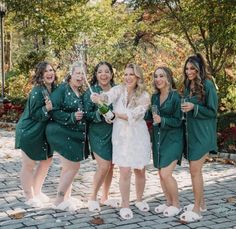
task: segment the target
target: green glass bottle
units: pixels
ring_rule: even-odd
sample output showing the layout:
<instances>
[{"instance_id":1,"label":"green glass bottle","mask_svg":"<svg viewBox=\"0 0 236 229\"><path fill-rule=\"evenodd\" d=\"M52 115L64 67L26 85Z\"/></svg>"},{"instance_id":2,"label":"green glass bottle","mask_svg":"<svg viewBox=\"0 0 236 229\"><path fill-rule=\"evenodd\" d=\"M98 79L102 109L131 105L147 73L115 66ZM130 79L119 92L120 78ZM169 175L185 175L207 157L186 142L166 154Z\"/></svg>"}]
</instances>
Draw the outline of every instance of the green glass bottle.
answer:
<instances>
[{"instance_id":1,"label":"green glass bottle","mask_svg":"<svg viewBox=\"0 0 236 229\"><path fill-rule=\"evenodd\" d=\"M110 110L108 105L104 103L99 103L98 106L99 111L105 118L105 119L110 121L114 120L115 116L115 114Z\"/></svg>"}]
</instances>

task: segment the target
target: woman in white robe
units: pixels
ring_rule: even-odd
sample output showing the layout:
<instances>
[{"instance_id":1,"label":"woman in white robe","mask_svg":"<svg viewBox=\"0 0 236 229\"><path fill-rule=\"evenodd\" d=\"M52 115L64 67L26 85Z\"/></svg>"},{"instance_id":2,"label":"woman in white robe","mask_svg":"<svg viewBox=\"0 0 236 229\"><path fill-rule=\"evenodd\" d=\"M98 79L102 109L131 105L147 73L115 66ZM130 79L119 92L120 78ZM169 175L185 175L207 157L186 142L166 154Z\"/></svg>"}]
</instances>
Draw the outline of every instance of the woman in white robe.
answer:
<instances>
[{"instance_id":1,"label":"woman in white robe","mask_svg":"<svg viewBox=\"0 0 236 229\"><path fill-rule=\"evenodd\" d=\"M113 111L116 117L113 123L112 141L113 147L113 163L119 166L120 172L120 189L122 200L120 215L123 219L130 219L134 217L132 211L129 207L131 171L134 168L136 192L137 199L135 205L140 211L149 211L149 207L147 203L142 200L146 180L145 175L145 166L149 163L150 159L151 146L149 132L145 121L144 116L150 104L150 95L145 91L145 87L143 79L143 74L141 68L135 64L128 64L125 69L124 74L124 83L112 88L107 92L100 95L94 94L90 97L95 103L102 102L113 105Z\"/></svg>"}]
</instances>

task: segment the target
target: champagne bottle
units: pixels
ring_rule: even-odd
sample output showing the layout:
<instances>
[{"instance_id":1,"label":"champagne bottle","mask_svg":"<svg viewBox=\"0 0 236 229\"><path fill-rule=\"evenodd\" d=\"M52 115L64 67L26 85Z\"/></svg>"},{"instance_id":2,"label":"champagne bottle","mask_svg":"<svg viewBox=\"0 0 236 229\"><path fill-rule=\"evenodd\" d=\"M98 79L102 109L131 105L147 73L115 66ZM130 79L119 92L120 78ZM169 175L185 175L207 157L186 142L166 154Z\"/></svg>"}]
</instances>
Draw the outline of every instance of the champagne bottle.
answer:
<instances>
[{"instance_id":1,"label":"champagne bottle","mask_svg":"<svg viewBox=\"0 0 236 229\"><path fill-rule=\"evenodd\" d=\"M98 103L98 108L100 113L104 116L106 120L110 120L110 121L114 120L115 116L115 114L110 110L108 105L104 103Z\"/></svg>"}]
</instances>

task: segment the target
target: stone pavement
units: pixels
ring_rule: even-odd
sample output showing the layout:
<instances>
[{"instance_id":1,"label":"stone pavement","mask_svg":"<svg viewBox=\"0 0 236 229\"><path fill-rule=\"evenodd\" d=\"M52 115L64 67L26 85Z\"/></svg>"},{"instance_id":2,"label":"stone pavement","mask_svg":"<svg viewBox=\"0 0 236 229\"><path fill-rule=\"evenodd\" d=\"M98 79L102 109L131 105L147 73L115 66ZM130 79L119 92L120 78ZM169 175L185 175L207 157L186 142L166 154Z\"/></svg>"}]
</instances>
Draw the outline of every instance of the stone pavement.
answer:
<instances>
[{"instance_id":1,"label":"stone pavement","mask_svg":"<svg viewBox=\"0 0 236 229\"><path fill-rule=\"evenodd\" d=\"M101 229L108 228L130 229L135 228L151 228L162 229L166 228L183 229L191 228L206 229L210 228L219 229L228 229L232 228L236 229L236 167L232 165L227 165L215 163L209 163L205 164L203 172L205 181L205 194L208 211L203 214L203 219L198 222L187 224L182 224L177 217L166 218L165 216L155 214L154 207L164 201L163 195L161 191L156 169L150 164L147 169L147 179L144 197L150 204L151 210L146 213L142 213L136 210L134 206L130 207L134 210L134 219L125 221L120 218L117 209L106 207L102 207L101 214L91 214L85 207L78 211L74 212L70 212L56 211L49 206L42 209L35 209L27 207L24 203L24 199L19 180L19 173L21 164L20 157L20 151L14 149L14 131L8 131L0 130L0 229L28 228L32 229L61 228L69 229L76 228L97 228ZM96 164L90 158L82 163L80 171L74 182L72 195L81 200L85 205L91 190L91 183ZM193 200L193 195L191 189L191 182L188 170L188 165L185 160L182 166L177 168L175 172L175 176L179 185L179 190L181 205L183 206L189 203ZM60 169L57 156L55 156L54 161L44 185L43 192L54 200L58 183ZM111 191L111 197L119 197L118 180L119 176L118 169L115 167ZM104 224L98 225L92 224L91 221L95 217L99 217L104 220ZM134 180L132 176L131 200L135 200ZM13 216L20 218L16 220ZM20 213L14 215L16 212Z\"/></svg>"}]
</instances>

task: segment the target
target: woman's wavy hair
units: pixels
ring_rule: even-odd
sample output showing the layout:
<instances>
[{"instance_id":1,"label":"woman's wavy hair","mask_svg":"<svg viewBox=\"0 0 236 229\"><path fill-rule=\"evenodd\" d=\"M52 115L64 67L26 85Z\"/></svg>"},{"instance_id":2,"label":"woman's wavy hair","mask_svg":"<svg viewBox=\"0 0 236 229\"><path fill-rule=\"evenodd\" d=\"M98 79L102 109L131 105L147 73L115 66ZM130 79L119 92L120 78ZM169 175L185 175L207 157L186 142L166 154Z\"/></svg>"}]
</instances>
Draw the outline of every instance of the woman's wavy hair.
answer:
<instances>
[{"instance_id":1,"label":"woman's wavy hair","mask_svg":"<svg viewBox=\"0 0 236 229\"><path fill-rule=\"evenodd\" d=\"M81 71L85 71L85 68L84 63L80 62L74 62L71 66L70 64L69 70L69 74L68 72L64 79L64 82L69 83L72 76L76 68L80 68ZM82 93L86 91L86 89L87 89L85 84L83 83L79 88L80 93ZM86 77L85 75L84 77Z\"/></svg>"},{"instance_id":2,"label":"woman's wavy hair","mask_svg":"<svg viewBox=\"0 0 236 229\"><path fill-rule=\"evenodd\" d=\"M126 65L125 69L128 68L129 68L133 69L135 76L139 77L138 78L137 85L135 91L135 97L138 97L145 91L146 87L145 82L144 84L144 79L143 72L140 66L136 64L132 63L130 63Z\"/></svg>"},{"instance_id":3,"label":"woman's wavy hair","mask_svg":"<svg viewBox=\"0 0 236 229\"><path fill-rule=\"evenodd\" d=\"M112 76L111 81L110 80L111 85L114 85L114 72L111 64L105 61L102 61L98 63L95 67L93 71L93 73L92 78L90 82L91 86L92 86L98 83L97 77L97 73L100 66L105 65L108 67Z\"/></svg>"},{"instance_id":4,"label":"woman's wavy hair","mask_svg":"<svg viewBox=\"0 0 236 229\"><path fill-rule=\"evenodd\" d=\"M32 84L37 85L43 86L44 85L43 76L45 72L48 65L50 65L52 68L55 74L55 71L53 67L50 63L46 61L42 61L37 64L35 68L35 72L32 79ZM57 79L56 73L55 75L55 79L52 86L56 83Z\"/></svg>"},{"instance_id":5,"label":"woman's wavy hair","mask_svg":"<svg viewBox=\"0 0 236 229\"><path fill-rule=\"evenodd\" d=\"M157 70L161 70L163 75L166 77L168 86L169 86L169 91L172 91L177 88L176 87L173 76L173 73L170 68L163 66L161 66L156 68L153 74L153 86L156 93L160 93L160 91L156 86L155 81L154 83L155 74Z\"/></svg>"},{"instance_id":6,"label":"woman's wavy hair","mask_svg":"<svg viewBox=\"0 0 236 229\"><path fill-rule=\"evenodd\" d=\"M205 101L205 97L204 82L206 79L211 79L211 78L207 70L207 66L205 61L201 54L200 53L196 53L196 54L189 57L187 59L185 62L184 67L184 73L183 71L184 79L184 87L186 88L190 88L190 82L186 73L186 67L188 63L191 63L197 72L197 77L193 80L194 82L194 88L192 89L190 89L192 94L197 96L198 100L203 102Z\"/></svg>"}]
</instances>

